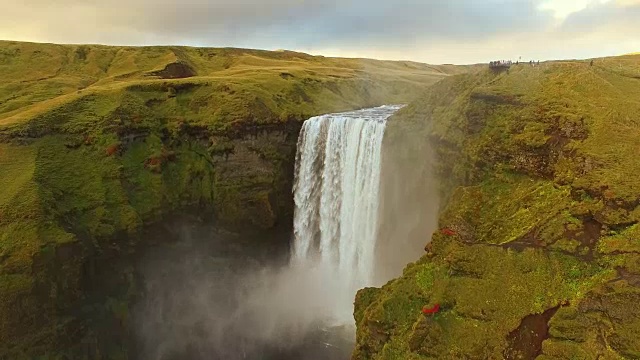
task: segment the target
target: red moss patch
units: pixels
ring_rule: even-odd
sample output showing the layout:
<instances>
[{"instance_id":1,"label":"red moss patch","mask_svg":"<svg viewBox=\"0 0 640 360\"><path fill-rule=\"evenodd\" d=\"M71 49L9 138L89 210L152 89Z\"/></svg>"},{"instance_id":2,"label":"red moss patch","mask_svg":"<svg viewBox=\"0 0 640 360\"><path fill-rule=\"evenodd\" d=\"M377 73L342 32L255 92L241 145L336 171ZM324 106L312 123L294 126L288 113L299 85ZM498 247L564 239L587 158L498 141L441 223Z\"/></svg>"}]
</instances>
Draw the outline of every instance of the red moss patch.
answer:
<instances>
[{"instance_id":1,"label":"red moss patch","mask_svg":"<svg viewBox=\"0 0 640 360\"><path fill-rule=\"evenodd\" d=\"M448 236L453 236L457 235L457 232L451 229L447 228L444 228L440 230L441 233Z\"/></svg>"},{"instance_id":2,"label":"red moss patch","mask_svg":"<svg viewBox=\"0 0 640 360\"><path fill-rule=\"evenodd\" d=\"M422 313L425 315L429 315L436 314L440 309L440 304L436 304L432 307L424 306L422 310Z\"/></svg>"},{"instance_id":3,"label":"red moss patch","mask_svg":"<svg viewBox=\"0 0 640 360\"><path fill-rule=\"evenodd\" d=\"M145 162L145 167L150 170L156 172L161 172L163 164L167 162L174 161L176 157L175 152L167 150L163 148L160 155L150 156Z\"/></svg>"},{"instance_id":4,"label":"red moss patch","mask_svg":"<svg viewBox=\"0 0 640 360\"><path fill-rule=\"evenodd\" d=\"M113 144L109 146L108 146L105 152L106 152L106 155L110 157L117 153L119 149L119 144Z\"/></svg>"}]
</instances>

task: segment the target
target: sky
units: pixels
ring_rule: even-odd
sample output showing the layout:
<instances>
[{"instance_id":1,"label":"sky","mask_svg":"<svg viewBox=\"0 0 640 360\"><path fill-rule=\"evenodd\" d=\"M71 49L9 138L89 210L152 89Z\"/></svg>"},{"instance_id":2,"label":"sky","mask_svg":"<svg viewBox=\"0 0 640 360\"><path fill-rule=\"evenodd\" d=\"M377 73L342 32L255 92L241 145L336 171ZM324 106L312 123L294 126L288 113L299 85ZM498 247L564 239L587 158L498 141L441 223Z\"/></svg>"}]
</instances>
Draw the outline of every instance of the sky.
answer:
<instances>
[{"instance_id":1,"label":"sky","mask_svg":"<svg viewBox=\"0 0 640 360\"><path fill-rule=\"evenodd\" d=\"M640 0L281 0L39 0L0 0L0 39L7 40L80 44L84 43L116 45L177 45L295 50L318 55L348 57L364 57L395 60L411 60L435 64L466 64L505 59L540 60L585 58L617 55L640 51Z\"/></svg>"}]
</instances>

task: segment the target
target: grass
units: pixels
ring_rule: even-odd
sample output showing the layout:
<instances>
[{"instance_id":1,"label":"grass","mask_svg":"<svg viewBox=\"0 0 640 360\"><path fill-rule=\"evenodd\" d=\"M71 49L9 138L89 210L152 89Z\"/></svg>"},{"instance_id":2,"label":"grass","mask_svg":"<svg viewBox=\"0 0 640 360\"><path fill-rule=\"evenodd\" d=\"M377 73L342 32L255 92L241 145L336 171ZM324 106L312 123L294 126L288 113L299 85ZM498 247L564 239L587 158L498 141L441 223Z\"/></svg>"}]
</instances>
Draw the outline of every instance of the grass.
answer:
<instances>
[{"instance_id":1,"label":"grass","mask_svg":"<svg viewBox=\"0 0 640 360\"><path fill-rule=\"evenodd\" d=\"M9 125L26 121L50 110L89 95L121 90L135 86L146 88L159 86L168 82L177 84L186 83L207 87L206 93L217 95L214 88L229 86L233 88L233 98L245 105L255 97L263 99L280 94L288 102L287 92L300 86L315 100L323 100L318 104L309 104L307 109L298 106L270 107L277 115L286 109L312 113L364 106L361 99L348 97L364 94L352 92L353 87L366 86L370 104L385 102L406 102L414 96L417 90L446 76L450 72L459 72L452 66L431 66L417 63L316 57L294 52L274 52L238 49L211 49L176 47L153 47L135 48L96 46L70 46L8 42L0 43L0 125ZM168 81L150 76L154 71L163 70L167 65L178 62L190 66L197 75L186 80L175 79ZM206 102L207 106L224 107L224 103Z\"/></svg>"}]
</instances>

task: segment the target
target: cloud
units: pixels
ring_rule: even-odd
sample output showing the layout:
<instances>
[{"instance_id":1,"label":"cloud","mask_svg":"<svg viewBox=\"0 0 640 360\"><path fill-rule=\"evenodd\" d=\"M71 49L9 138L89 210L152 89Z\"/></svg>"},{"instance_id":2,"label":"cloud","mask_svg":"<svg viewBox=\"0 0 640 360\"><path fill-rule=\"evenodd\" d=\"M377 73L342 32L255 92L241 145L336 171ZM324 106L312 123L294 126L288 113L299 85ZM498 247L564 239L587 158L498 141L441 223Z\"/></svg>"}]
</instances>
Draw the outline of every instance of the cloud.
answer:
<instances>
[{"instance_id":1,"label":"cloud","mask_svg":"<svg viewBox=\"0 0 640 360\"><path fill-rule=\"evenodd\" d=\"M295 41L310 43L318 46L329 44L354 44L372 42L380 42L388 46L403 45L417 40L421 42L445 39L449 41L478 40L498 33L527 30L546 25L549 19L537 10L534 2L527 0L515 0L508 3L494 0L480 2L455 0L451 1L424 1L408 0L386 1L354 0L333 13L316 16L299 17L295 24L299 34ZM284 24L279 30L284 33L291 24Z\"/></svg>"},{"instance_id":2,"label":"cloud","mask_svg":"<svg viewBox=\"0 0 640 360\"><path fill-rule=\"evenodd\" d=\"M211 43L235 41L253 34L276 23L283 23L296 14L307 12L313 13L324 8L335 8L331 1L271 0L259 2L255 0L211 1L171 1L129 0L95 1L63 0L53 3L46 0L28 0L21 3L14 4L0 14L0 23L5 24L11 22L20 29L22 33L35 35L54 41L73 42L75 38L83 40L88 37L103 39L116 43L143 43L147 39L179 39L183 41L208 39ZM9 26L0 25L5 33Z\"/></svg>"},{"instance_id":3,"label":"cloud","mask_svg":"<svg viewBox=\"0 0 640 360\"><path fill-rule=\"evenodd\" d=\"M551 11L557 19L563 20L567 17L572 14L583 10L595 3L605 3L611 0L574 0L570 1L562 0L543 0L539 7L540 9L547 10Z\"/></svg>"},{"instance_id":4,"label":"cloud","mask_svg":"<svg viewBox=\"0 0 640 360\"><path fill-rule=\"evenodd\" d=\"M587 32L594 32L604 29L618 29L622 31L636 29L635 35L640 33L640 23L637 21L640 20L640 1L636 0L623 0L623 1L592 4L592 5L579 12L574 13L567 17L562 26L561 30L566 33Z\"/></svg>"},{"instance_id":5,"label":"cloud","mask_svg":"<svg viewBox=\"0 0 640 360\"><path fill-rule=\"evenodd\" d=\"M583 49L584 42L575 37L601 39L611 35L620 45L620 53L635 50L633 31L638 29L634 19L640 18L640 0L486 0L481 2L472 0L258 0L195 0L179 1L124 0L102 1L61 0L54 2L42 0L26 0L5 6L0 14L0 38L65 43L98 43L127 45L178 44L201 46L231 46L273 49L282 48L339 55L392 57L434 62L473 62L505 57L527 52L527 48L544 48L545 43L555 50L548 54L555 57L572 56L562 49L579 47L579 54L598 54L599 44L587 44L588 50ZM559 39L566 41L564 47L557 44ZM452 54L448 59L445 52Z\"/></svg>"}]
</instances>

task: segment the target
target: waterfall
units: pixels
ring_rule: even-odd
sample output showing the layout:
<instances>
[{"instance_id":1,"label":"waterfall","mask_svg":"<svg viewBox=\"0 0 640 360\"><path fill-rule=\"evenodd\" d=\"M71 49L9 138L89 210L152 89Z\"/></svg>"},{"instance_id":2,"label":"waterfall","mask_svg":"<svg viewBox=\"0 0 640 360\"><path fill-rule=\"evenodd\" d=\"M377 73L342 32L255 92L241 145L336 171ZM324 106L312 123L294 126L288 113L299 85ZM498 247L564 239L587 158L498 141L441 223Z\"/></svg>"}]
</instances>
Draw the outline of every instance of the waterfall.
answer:
<instances>
[{"instance_id":1,"label":"waterfall","mask_svg":"<svg viewBox=\"0 0 640 360\"><path fill-rule=\"evenodd\" d=\"M345 305L327 315L335 321L346 323L352 322L352 301L358 289L373 285L374 263L378 229L380 173L381 169L381 146L387 119L401 106L383 106L376 108L314 117L304 122L298 142L294 191L295 208L294 227L294 241L292 253L292 266L313 268L322 273L323 284L318 284Z\"/></svg>"}]
</instances>

